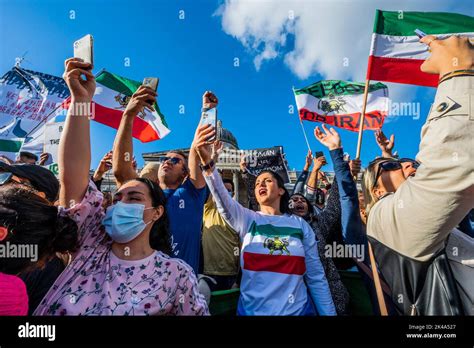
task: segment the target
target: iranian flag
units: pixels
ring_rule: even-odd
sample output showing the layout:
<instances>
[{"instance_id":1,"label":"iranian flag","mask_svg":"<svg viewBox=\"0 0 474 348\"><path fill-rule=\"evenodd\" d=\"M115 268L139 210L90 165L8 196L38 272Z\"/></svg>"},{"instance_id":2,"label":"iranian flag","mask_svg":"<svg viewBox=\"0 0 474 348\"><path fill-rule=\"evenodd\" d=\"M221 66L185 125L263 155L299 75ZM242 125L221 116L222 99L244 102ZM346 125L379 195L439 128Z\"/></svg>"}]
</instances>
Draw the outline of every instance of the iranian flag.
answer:
<instances>
[{"instance_id":1,"label":"iranian flag","mask_svg":"<svg viewBox=\"0 0 474 348\"><path fill-rule=\"evenodd\" d=\"M419 42L419 38L415 34L414 30L419 29L429 35L435 35L439 38L445 38L454 34L459 34L474 38L474 18L466 15L451 13L427 12L393 12L377 10L368 66L367 79L372 80L401 83L435 87L438 83L439 76L420 72L420 66L424 60L429 57L428 46Z\"/></svg>"},{"instance_id":2,"label":"iranian flag","mask_svg":"<svg viewBox=\"0 0 474 348\"><path fill-rule=\"evenodd\" d=\"M97 84L95 94L93 99L95 108L93 120L102 124L118 129L123 113L132 95L140 87L141 82L134 81L111 73L103 70L96 78ZM135 118L132 133L133 137L143 142L149 142L164 138L170 131L167 127L166 121L157 104L155 102L154 109L154 113L146 109Z\"/></svg>"},{"instance_id":3,"label":"iranian flag","mask_svg":"<svg viewBox=\"0 0 474 348\"><path fill-rule=\"evenodd\" d=\"M301 120L305 120L324 123L337 127L353 131L358 131L363 101L365 83L361 83L336 80L323 80L301 89L294 89L295 98ZM388 112L389 106L388 90L387 86L379 82L371 84L370 83L364 123L364 129L369 129L373 130L380 129Z\"/></svg>"}]
</instances>

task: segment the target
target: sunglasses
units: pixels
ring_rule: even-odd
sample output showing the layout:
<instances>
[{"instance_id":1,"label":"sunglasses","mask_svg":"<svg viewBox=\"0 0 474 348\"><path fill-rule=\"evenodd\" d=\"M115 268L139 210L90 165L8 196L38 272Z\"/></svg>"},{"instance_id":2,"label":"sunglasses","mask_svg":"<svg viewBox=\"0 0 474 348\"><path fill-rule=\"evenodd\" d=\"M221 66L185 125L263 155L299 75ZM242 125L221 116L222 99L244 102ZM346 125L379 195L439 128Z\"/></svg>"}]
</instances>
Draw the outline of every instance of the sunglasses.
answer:
<instances>
[{"instance_id":1,"label":"sunglasses","mask_svg":"<svg viewBox=\"0 0 474 348\"><path fill-rule=\"evenodd\" d=\"M175 165L181 162L182 160L181 158L175 157L169 157L161 156L163 157L158 157L158 162L161 163L169 162L170 163L173 165Z\"/></svg>"},{"instance_id":2,"label":"sunglasses","mask_svg":"<svg viewBox=\"0 0 474 348\"><path fill-rule=\"evenodd\" d=\"M413 168L417 169L420 165L421 164L417 161L410 158L402 158L398 160L401 163L406 163L408 162L412 164Z\"/></svg>"},{"instance_id":3,"label":"sunglasses","mask_svg":"<svg viewBox=\"0 0 474 348\"><path fill-rule=\"evenodd\" d=\"M379 165L376 174L374 182L374 188L377 184L378 178L379 178L382 172L382 170L387 171L392 171L402 169L402 166L400 161L396 160L387 160L389 161L381 162Z\"/></svg>"}]
</instances>

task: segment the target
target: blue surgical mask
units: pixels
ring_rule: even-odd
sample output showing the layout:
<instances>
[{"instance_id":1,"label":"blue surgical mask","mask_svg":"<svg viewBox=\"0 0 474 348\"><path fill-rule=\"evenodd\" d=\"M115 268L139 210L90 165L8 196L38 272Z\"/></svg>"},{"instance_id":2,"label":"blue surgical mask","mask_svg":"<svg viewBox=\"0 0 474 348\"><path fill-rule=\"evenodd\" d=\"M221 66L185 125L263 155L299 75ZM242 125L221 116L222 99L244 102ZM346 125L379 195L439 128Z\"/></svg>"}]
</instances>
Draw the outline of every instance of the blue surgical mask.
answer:
<instances>
[{"instance_id":1,"label":"blue surgical mask","mask_svg":"<svg viewBox=\"0 0 474 348\"><path fill-rule=\"evenodd\" d=\"M148 209L153 209L153 207L147 208L146 210L144 204L132 204L119 201L107 209L106 214L102 222L105 228L106 233L116 242L121 243L127 243L137 237L146 227L151 222L145 223L143 219L143 212Z\"/></svg>"}]
</instances>

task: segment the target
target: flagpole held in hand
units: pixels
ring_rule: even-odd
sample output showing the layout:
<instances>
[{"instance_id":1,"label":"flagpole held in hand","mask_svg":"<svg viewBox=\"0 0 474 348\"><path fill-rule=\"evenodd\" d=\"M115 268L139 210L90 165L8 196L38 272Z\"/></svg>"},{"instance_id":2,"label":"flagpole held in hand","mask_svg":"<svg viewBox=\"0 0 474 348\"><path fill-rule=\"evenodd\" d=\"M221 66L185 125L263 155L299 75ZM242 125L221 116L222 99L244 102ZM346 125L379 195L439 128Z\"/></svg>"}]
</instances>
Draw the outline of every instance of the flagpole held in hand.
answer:
<instances>
[{"instance_id":1,"label":"flagpole held in hand","mask_svg":"<svg viewBox=\"0 0 474 348\"><path fill-rule=\"evenodd\" d=\"M368 78L366 81L363 99L362 112L360 117L359 132L357 147L356 155L355 159L360 159L360 155L362 142L363 133L365 120L365 115L368 96L370 81Z\"/></svg>"}]
</instances>

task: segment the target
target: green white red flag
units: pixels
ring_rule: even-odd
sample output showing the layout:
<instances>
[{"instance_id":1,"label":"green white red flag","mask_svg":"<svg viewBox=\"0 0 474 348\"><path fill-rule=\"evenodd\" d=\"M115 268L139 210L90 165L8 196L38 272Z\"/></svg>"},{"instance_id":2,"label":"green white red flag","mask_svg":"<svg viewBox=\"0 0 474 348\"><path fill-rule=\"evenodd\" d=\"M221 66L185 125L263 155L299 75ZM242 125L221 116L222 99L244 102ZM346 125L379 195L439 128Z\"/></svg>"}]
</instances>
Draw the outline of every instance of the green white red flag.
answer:
<instances>
[{"instance_id":1,"label":"green white red flag","mask_svg":"<svg viewBox=\"0 0 474 348\"><path fill-rule=\"evenodd\" d=\"M437 86L439 77L432 74L427 74L420 71L420 65L429 57L428 46L419 42L419 38L415 34L414 30L418 29L429 35L434 35L441 39L452 35L459 34L470 37L474 37L474 17L455 13L387 11L377 10L374 27L367 74L367 79L372 80L427 86Z\"/></svg>"},{"instance_id":2,"label":"green white red flag","mask_svg":"<svg viewBox=\"0 0 474 348\"><path fill-rule=\"evenodd\" d=\"M97 85L94 97L95 108L94 121L104 124L113 128L118 129L123 112L134 92L140 87L141 83L136 81L119 76L103 70L96 78ZM167 126L164 115L161 112L156 102L154 108L154 113L146 109L135 118L132 133L133 137L143 142L148 142L164 138L170 131Z\"/></svg>"},{"instance_id":3,"label":"green white red flag","mask_svg":"<svg viewBox=\"0 0 474 348\"><path fill-rule=\"evenodd\" d=\"M141 83L136 81L119 76L103 70L96 78L96 90L93 99L93 120L97 122L113 128L118 129L124 111L133 93L140 87ZM147 109L137 115L134 121L132 132L132 136L142 142L149 142L163 138L171 132L167 127L166 121L157 104L155 102L153 112ZM69 105L69 99L63 104L66 109Z\"/></svg>"},{"instance_id":4,"label":"green white red flag","mask_svg":"<svg viewBox=\"0 0 474 348\"><path fill-rule=\"evenodd\" d=\"M336 80L323 80L301 89L294 89L295 97L300 119L305 120L324 123L337 127L353 131L358 131L363 101L365 83L361 83ZM364 129L369 129L373 130L382 128L384 120L388 113L389 105L388 90L387 86L379 82L370 84L367 102L364 124Z\"/></svg>"}]
</instances>

